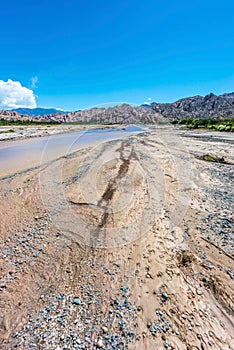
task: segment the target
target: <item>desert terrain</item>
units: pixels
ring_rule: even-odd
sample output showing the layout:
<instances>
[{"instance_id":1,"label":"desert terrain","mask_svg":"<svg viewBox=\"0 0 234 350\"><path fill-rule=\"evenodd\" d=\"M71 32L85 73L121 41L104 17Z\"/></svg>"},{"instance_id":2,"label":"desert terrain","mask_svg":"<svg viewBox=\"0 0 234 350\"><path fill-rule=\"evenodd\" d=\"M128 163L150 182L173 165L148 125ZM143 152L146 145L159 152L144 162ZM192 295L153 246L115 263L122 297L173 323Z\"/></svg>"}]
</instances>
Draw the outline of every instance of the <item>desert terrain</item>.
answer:
<instances>
[{"instance_id":1,"label":"desert terrain","mask_svg":"<svg viewBox=\"0 0 234 350\"><path fill-rule=\"evenodd\" d=\"M234 349L233 304L233 184L234 174L233 133L175 129L171 126L154 126L151 131L112 141L87 146L44 165L0 179L0 238L2 247L0 293L0 349L6 349L131 349L148 350L175 349L179 350Z\"/></svg>"}]
</instances>

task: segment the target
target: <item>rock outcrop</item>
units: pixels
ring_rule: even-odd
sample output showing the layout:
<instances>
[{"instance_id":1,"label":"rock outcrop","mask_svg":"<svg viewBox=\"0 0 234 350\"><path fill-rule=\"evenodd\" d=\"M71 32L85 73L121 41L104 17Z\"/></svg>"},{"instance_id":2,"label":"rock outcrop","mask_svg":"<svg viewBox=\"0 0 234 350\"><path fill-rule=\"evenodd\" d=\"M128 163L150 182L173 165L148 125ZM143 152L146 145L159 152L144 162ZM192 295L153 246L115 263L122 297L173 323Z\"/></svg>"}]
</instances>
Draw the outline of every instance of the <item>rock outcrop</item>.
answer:
<instances>
[{"instance_id":1,"label":"rock outcrop","mask_svg":"<svg viewBox=\"0 0 234 350\"><path fill-rule=\"evenodd\" d=\"M196 118L207 118L212 117L229 118L234 117L234 93L231 93L218 96L212 93L210 93L204 97L200 96L189 97L181 99L173 103L165 103L165 104L153 102L149 107L154 110L165 118L169 120L179 119L183 119L191 117Z\"/></svg>"},{"instance_id":2,"label":"rock outcrop","mask_svg":"<svg viewBox=\"0 0 234 350\"><path fill-rule=\"evenodd\" d=\"M87 110L72 112L64 116L64 122L70 122L77 121L87 123L111 123L115 124L130 123L128 124L135 123L140 123L153 124L164 120L164 118L158 113L155 110L144 107L138 107L140 106L135 107L128 104L124 104L110 108L94 108Z\"/></svg>"}]
</instances>

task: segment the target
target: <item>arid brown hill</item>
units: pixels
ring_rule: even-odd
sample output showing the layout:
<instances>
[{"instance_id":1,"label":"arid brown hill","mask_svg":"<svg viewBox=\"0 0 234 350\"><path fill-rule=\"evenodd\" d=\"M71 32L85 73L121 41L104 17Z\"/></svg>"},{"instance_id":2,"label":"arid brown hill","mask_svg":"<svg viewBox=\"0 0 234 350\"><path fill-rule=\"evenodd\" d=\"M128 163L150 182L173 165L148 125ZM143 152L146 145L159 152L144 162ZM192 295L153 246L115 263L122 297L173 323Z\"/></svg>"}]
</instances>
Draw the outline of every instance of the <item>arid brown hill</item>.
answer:
<instances>
[{"instance_id":1,"label":"arid brown hill","mask_svg":"<svg viewBox=\"0 0 234 350\"><path fill-rule=\"evenodd\" d=\"M135 107L128 104L124 104L110 108L94 108L87 110L79 111L75 112L71 112L65 116L65 121L68 122L76 121L88 123L114 123L112 124L121 123L146 123L146 124L159 122L164 120L164 118L154 110L144 107L138 107L140 106Z\"/></svg>"}]
</instances>

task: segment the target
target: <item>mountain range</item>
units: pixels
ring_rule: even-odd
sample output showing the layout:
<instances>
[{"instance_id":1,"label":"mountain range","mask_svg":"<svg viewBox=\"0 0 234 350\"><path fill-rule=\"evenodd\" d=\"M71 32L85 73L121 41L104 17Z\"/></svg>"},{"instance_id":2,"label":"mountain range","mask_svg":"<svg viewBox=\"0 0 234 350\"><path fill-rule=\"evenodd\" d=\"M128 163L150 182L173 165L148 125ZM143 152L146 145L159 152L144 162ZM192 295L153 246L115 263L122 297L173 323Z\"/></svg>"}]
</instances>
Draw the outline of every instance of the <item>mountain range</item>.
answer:
<instances>
[{"instance_id":1,"label":"mountain range","mask_svg":"<svg viewBox=\"0 0 234 350\"><path fill-rule=\"evenodd\" d=\"M53 108L41 108L37 107L39 108L20 108L12 109L11 111L17 112L17 113L26 115L35 116L39 116L51 114L61 114L68 113L70 112L66 112L59 109Z\"/></svg>"},{"instance_id":2,"label":"mountain range","mask_svg":"<svg viewBox=\"0 0 234 350\"><path fill-rule=\"evenodd\" d=\"M30 110L31 109L19 109L12 111L0 111L0 119L11 120L24 120L47 121L47 122L54 121L65 123L70 122L93 123L113 123L126 124L137 123L154 124L160 122L169 122L173 120L178 120L192 117L195 118L234 118L234 92L221 95L216 95L212 93L205 96L196 96L184 98L172 103L160 103L152 102L152 103L139 106L133 106L128 104L124 104L113 107L105 108L95 108L70 112L65 112L55 109L48 109L38 108Z\"/></svg>"}]
</instances>

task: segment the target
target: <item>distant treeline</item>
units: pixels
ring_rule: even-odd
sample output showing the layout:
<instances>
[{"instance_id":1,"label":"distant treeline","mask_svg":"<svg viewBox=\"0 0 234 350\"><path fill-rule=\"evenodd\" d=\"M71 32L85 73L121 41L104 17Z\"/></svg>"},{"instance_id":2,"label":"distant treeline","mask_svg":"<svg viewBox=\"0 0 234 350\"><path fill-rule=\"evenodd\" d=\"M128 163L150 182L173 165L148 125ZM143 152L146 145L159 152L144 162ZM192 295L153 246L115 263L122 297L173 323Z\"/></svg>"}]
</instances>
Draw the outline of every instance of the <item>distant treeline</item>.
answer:
<instances>
[{"instance_id":1,"label":"distant treeline","mask_svg":"<svg viewBox=\"0 0 234 350\"><path fill-rule=\"evenodd\" d=\"M40 121L26 120L28 121L22 120L7 120L2 118L1 120L0 118L0 126L10 126L8 125L17 126L21 126L40 125L57 125L62 123L55 121Z\"/></svg>"},{"instance_id":2,"label":"distant treeline","mask_svg":"<svg viewBox=\"0 0 234 350\"><path fill-rule=\"evenodd\" d=\"M101 125L115 125L116 123L109 122L91 121L88 122L76 121L63 122L63 123L59 121L55 121L51 120L52 121L47 121L23 120L7 120L2 118L1 120L0 118L0 126L18 126L23 125L21 126L40 125L57 125L61 124L68 125L96 125L94 124Z\"/></svg>"},{"instance_id":3,"label":"distant treeline","mask_svg":"<svg viewBox=\"0 0 234 350\"><path fill-rule=\"evenodd\" d=\"M183 125L190 129L199 129L197 128L211 129L219 131L234 131L234 118L229 118L225 119L219 118L201 118L197 119L193 118L188 118L186 119L180 120L176 120L172 121L172 124Z\"/></svg>"}]
</instances>

